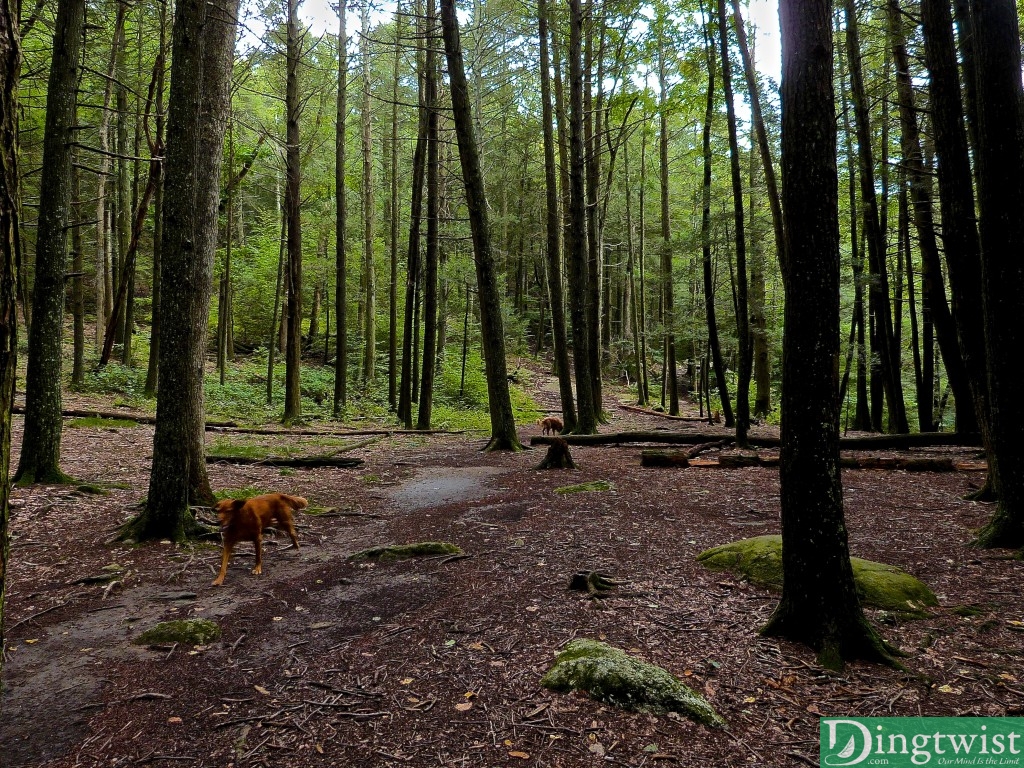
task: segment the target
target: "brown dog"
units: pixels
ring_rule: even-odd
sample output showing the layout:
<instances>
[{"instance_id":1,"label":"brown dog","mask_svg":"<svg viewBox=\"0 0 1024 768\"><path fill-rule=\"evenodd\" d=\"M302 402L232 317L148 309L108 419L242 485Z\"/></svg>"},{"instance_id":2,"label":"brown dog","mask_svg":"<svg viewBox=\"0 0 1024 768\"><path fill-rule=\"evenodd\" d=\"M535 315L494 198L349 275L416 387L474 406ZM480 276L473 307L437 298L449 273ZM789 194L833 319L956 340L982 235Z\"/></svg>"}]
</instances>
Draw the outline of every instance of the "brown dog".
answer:
<instances>
[{"instance_id":1,"label":"brown dog","mask_svg":"<svg viewBox=\"0 0 1024 768\"><path fill-rule=\"evenodd\" d=\"M564 427L562 420L556 417L550 416L539 420L538 423L542 429L542 434L560 434Z\"/></svg>"},{"instance_id":2,"label":"brown dog","mask_svg":"<svg viewBox=\"0 0 1024 768\"><path fill-rule=\"evenodd\" d=\"M290 537L295 548L299 548L292 517L293 510L305 508L308 503L305 498L275 493L244 499L225 499L218 502L215 507L220 522L223 545L221 568L219 574L212 584L219 585L223 584L234 547L239 541L253 541L255 548L255 565L252 574L259 575L262 571L262 533L264 528L274 524L284 529Z\"/></svg>"}]
</instances>

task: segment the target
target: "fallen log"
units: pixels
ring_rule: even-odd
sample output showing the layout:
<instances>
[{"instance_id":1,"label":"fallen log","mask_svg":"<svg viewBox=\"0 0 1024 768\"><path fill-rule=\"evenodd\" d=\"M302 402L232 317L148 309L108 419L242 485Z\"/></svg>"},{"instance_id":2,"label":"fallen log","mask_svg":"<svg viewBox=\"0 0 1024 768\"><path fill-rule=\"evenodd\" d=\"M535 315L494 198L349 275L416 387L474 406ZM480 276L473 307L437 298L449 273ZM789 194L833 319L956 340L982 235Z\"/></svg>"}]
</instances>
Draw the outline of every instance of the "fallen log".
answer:
<instances>
[{"instance_id":1,"label":"fallen log","mask_svg":"<svg viewBox=\"0 0 1024 768\"><path fill-rule=\"evenodd\" d=\"M878 435L840 438L840 448L848 450L903 450L912 448L938 446L953 446L976 447L982 445L978 434L963 434L952 432L928 432L897 435ZM715 432L635 431L589 435L561 435L571 445L592 446L634 443L651 443L677 445L689 445L724 440L732 441L727 430L722 429ZM780 447L780 440L776 437L748 435L748 443L755 447ZM531 445L550 445L551 438L546 436L532 436Z\"/></svg>"},{"instance_id":2,"label":"fallen log","mask_svg":"<svg viewBox=\"0 0 1024 768\"><path fill-rule=\"evenodd\" d=\"M65 409L60 412L64 418L92 418L118 420L129 420L144 424L156 424L156 416L128 411L108 411L97 409ZM236 422L228 421L208 421L206 425L207 429L214 428L235 428L239 426ZM25 414L25 406L15 404L12 408L12 414Z\"/></svg>"},{"instance_id":3,"label":"fallen log","mask_svg":"<svg viewBox=\"0 0 1024 768\"><path fill-rule=\"evenodd\" d=\"M618 403L617 407L622 409L628 411L665 419L686 422L707 423L711 423L711 419L706 416L679 416L657 411L647 408Z\"/></svg>"},{"instance_id":4,"label":"fallen log","mask_svg":"<svg viewBox=\"0 0 1024 768\"><path fill-rule=\"evenodd\" d=\"M205 457L207 463L224 463L246 465L256 465L278 467L316 468L320 467L351 468L359 466L364 463L362 459L355 458L328 456L293 457L261 457L222 455L209 455Z\"/></svg>"},{"instance_id":5,"label":"fallen log","mask_svg":"<svg viewBox=\"0 0 1024 768\"><path fill-rule=\"evenodd\" d=\"M849 469L870 469L899 470L909 472L985 471L988 467L984 461L957 461L950 457L910 457L840 456L840 466ZM689 467L731 469L751 467L777 467L781 461L776 454L764 455L750 453L724 454L715 459L697 459L687 456L685 452L642 451L641 467Z\"/></svg>"},{"instance_id":6,"label":"fallen log","mask_svg":"<svg viewBox=\"0 0 1024 768\"><path fill-rule=\"evenodd\" d=\"M646 450L641 453L641 467L666 467L670 466L689 467L692 459L709 450L730 445L733 440L722 440L713 442L702 443L688 450L671 452L656 450Z\"/></svg>"}]
</instances>

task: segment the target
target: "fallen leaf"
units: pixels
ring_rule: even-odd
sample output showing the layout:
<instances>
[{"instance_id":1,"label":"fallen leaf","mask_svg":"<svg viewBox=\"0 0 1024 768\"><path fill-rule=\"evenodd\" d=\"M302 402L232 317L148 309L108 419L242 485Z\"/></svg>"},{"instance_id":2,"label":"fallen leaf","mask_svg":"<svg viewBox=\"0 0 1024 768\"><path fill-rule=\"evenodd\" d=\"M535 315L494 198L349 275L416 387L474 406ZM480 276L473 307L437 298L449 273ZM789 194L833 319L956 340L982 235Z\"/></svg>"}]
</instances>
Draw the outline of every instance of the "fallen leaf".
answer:
<instances>
[{"instance_id":1,"label":"fallen leaf","mask_svg":"<svg viewBox=\"0 0 1024 768\"><path fill-rule=\"evenodd\" d=\"M527 759L531 756L528 753L520 751L510 751L508 756L523 759Z\"/></svg>"},{"instance_id":2,"label":"fallen leaf","mask_svg":"<svg viewBox=\"0 0 1024 768\"><path fill-rule=\"evenodd\" d=\"M27 639L23 641L27 644L35 644L39 642L39 640L37 639Z\"/></svg>"},{"instance_id":3,"label":"fallen leaf","mask_svg":"<svg viewBox=\"0 0 1024 768\"><path fill-rule=\"evenodd\" d=\"M270 695L270 691L267 689L259 685L254 685L254 689L261 694L266 695Z\"/></svg>"},{"instance_id":4,"label":"fallen leaf","mask_svg":"<svg viewBox=\"0 0 1024 768\"><path fill-rule=\"evenodd\" d=\"M170 724L180 724L183 722L181 717L173 716L175 717L169 717L167 721Z\"/></svg>"},{"instance_id":5,"label":"fallen leaf","mask_svg":"<svg viewBox=\"0 0 1024 768\"><path fill-rule=\"evenodd\" d=\"M456 711L464 712L470 710L474 705L470 702L462 702L455 705Z\"/></svg>"},{"instance_id":6,"label":"fallen leaf","mask_svg":"<svg viewBox=\"0 0 1024 768\"><path fill-rule=\"evenodd\" d=\"M528 606L525 610L528 612L536 612L540 609L539 608L538 606Z\"/></svg>"},{"instance_id":7,"label":"fallen leaf","mask_svg":"<svg viewBox=\"0 0 1024 768\"><path fill-rule=\"evenodd\" d=\"M807 712L821 716L822 714L816 705L812 703L806 709Z\"/></svg>"},{"instance_id":8,"label":"fallen leaf","mask_svg":"<svg viewBox=\"0 0 1024 768\"><path fill-rule=\"evenodd\" d=\"M744 703L753 703L757 701L757 697L749 696L744 698Z\"/></svg>"},{"instance_id":9,"label":"fallen leaf","mask_svg":"<svg viewBox=\"0 0 1024 768\"><path fill-rule=\"evenodd\" d=\"M322 746L316 743L314 747L318 754L324 754L324 750Z\"/></svg>"},{"instance_id":10,"label":"fallen leaf","mask_svg":"<svg viewBox=\"0 0 1024 768\"><path fill-rule=\"evenodd\" d=\"M476 692L471 691L464 693L464 697L467 699L471 699L477 696Z\"/></svg>"},{"instance_id":11,"label":"fallen leaf","mask_svg":"<svg viewBox=\"0 0 1024 768\"><path fill-rule=\"evenodd\" d=\"M595 742L590 745L588 749L592 753L598 756L604 756L606 751L604 746L600 742Z\"/></svg>"},{"instance_id":12,"label":"fallen leaf","mask_svg":"<svg viewBox=\"0 0 1024 768\"><path fill-rule=\"evenodd\" d=\"M284 620L282 616L276 616L271 619L276 622Z\"/></svg>"},{"instance_id":13,"label":"fallen leaf","mask_svg":"<svg viewBox=\"0 0 1024 768\"><path fill-rule=\"evenodd\" d=\"M950 685L946 684L938 687L938 691L947 694L958 695L963 692L963 688L956 688Z\"/></svg>"},{"instance_id":14,"label":"fallen leaf","mask_svg":"<svg viewBox=\"0 0 1024 768\"><path fill-rule=\"evenodd\" d=\"M408 685L412 683L414 679L410 677L406 677L399 681L401 685Z\"/></svg>"}]
</instances>

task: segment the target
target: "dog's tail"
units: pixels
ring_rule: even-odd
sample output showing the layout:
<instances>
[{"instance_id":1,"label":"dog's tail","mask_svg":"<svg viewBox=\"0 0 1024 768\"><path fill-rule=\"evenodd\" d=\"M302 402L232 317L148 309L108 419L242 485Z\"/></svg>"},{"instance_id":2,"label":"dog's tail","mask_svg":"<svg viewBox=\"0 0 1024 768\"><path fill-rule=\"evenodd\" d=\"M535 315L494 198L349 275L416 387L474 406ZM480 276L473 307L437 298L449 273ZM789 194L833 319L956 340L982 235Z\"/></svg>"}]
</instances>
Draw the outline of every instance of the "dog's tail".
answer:
<instances>
[{"instance_id":1,"label":"dog's tail","mask_svg":"<svg viewBox=\"0 0 1024 768\"><path fill-rule=\"evenodd\" d=\"M285 494L281 494L282 498L294 509L302 509L308 507L308 502L306 498L297 496L293 496Z\"/></svg>"}]
</instances>

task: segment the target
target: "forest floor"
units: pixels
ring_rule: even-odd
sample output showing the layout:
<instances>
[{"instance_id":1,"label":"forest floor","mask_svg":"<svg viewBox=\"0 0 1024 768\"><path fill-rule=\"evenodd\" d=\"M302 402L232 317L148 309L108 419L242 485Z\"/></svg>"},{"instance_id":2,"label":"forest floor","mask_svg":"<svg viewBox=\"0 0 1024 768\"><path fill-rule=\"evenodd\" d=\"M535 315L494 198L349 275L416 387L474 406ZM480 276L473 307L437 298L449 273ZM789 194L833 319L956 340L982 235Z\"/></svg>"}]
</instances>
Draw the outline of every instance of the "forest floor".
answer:
<instances>
[{"instance_id":1,"label":"forest floor","mask_svg":"<svg viewBox=\"0 0 1024 768\"><path fill-rule=\"evenodd\" d=\"M641 469L639 445L572 448L578 470L535 470L543 450L483 454L483 439L466 435L389 435L346 454L365 460L358 469L284 469L255 465L210 464L215 489L250 487L299 494L328 513L298 515L301 551L285 548L286 538L267 541L263 576L251 575L251 546L241 544L222 588L210 586L220 558L214 543L184 549L163 542L134 547L110 542L117 527L134 513L147 488L153 427L70 428L64 430L63 469L83 482L109 485L106 496L58 485L14 490L0 745L1 766L565 766L817 766L819 716L1024 715L1024 563L1005 551L976 551L967 544L992 509L963 498L983 480L983 472L918 473L849 469L842 473L852 554L899 566L930 584L942 604L923 620L905 621L869 610L882 635L907 654L904 671L855 662L840 674L824 671L808 648L758 636L778 596L698 564L694 556L712 545L779 531L779 489L776 469ZM709 730L683 718L626 712L577 694L552 693L538 684L558 648L575 637L599 638L666 668L706 696L728 722L727 731ZM156 621L188 617L213 618L223 629L222 639L205 646L136 647L131 640ZM352 562L347 556L372 545L427 540L453 541L469 556L373 564ZM612 395L606 403L612 420L603 430L709 430L709 426L625 411ZM573 572L599 569L628 582L616 595L600 600L566 589ZM302 453L322 452L339 438L234 435L229 439ZM561 494L559 487L600 479L613 484L608 491ZM557 410L557 391L539 375L536 397L545 409ZM974 449L936 448L917 452L977 459ZM14 456L18 455L22 417L16 416ZM519 432L525 442L540 429L530 423Z\"/></svg>"}]
</instances>

